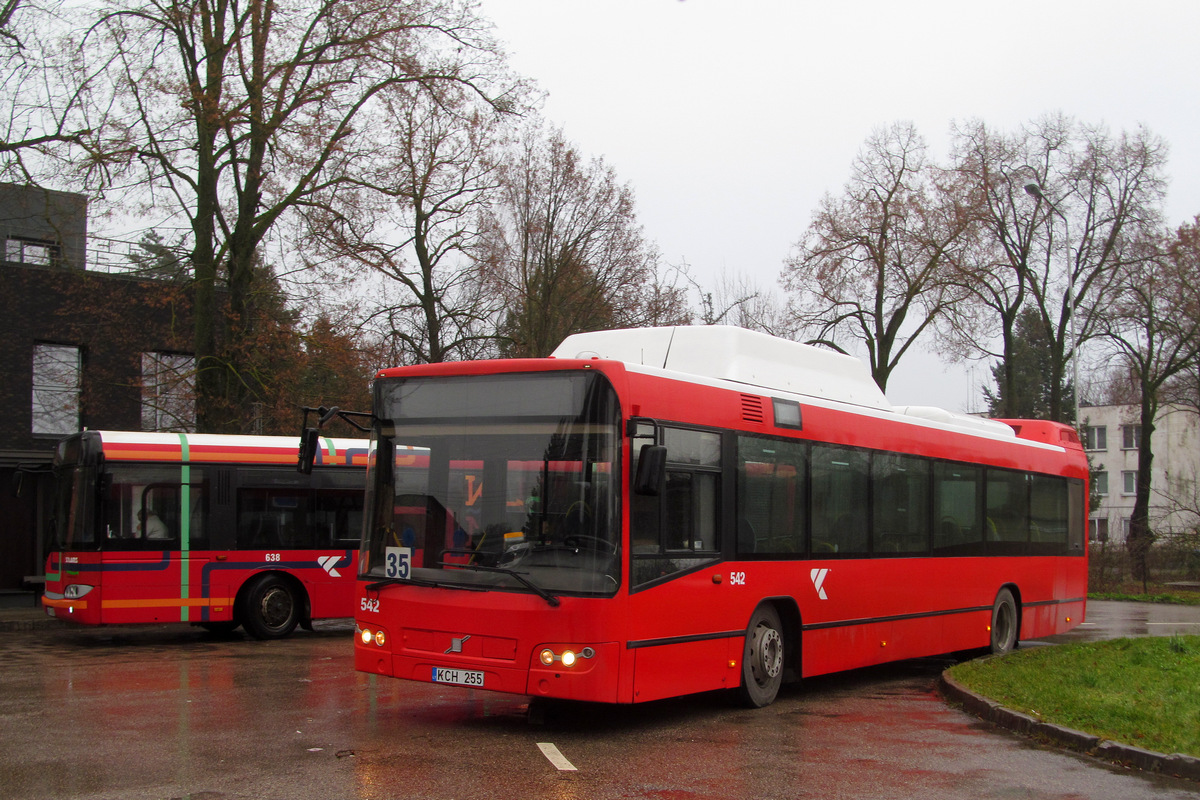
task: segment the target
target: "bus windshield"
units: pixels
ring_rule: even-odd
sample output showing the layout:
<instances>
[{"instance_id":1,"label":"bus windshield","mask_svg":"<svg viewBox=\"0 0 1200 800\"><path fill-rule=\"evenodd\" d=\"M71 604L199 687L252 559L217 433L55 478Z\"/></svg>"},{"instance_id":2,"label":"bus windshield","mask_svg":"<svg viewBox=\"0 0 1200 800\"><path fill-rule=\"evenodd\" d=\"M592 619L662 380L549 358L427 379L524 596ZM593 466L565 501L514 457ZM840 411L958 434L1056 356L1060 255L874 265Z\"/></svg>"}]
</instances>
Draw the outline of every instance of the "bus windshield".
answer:
<instances>
[{"instance_id":1,"label":"bus windshield","mask_svg":"<svg viewBox=\"0 0 1200 800\"><path fill-rule=\"evenodd\" d=\"M597 372L579 371L512 375L378 379L376 386L376 429L368 479L367 513L360 571L366 580L403 580L426 585L536 593L555 604L557 594L584 595L612 594L620 584L619 405L608 379Z\"/></svg>"},{"instance_id":2,"label":"bus windshield","mask_svg":"<svg viewBox=\"0 0 1200 800\"><path fill-rule=\"evenodd\" d=\"M95 495L96 470L88 465L56 465L56 493L54 517L55 542L60 549L96 549L99 544L95 535L92 507Z\"/></svg>"}]
</instances>

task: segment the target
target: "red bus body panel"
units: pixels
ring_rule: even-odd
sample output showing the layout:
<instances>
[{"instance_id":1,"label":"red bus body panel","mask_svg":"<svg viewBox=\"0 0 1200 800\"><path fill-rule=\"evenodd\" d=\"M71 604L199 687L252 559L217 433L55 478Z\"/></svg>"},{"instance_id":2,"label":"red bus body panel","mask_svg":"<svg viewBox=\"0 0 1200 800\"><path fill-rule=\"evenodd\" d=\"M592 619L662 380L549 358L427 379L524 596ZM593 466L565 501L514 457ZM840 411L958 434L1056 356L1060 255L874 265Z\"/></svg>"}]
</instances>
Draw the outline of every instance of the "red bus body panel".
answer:
<instances>
[{"instance_id":1,"label":"red bus body panel","mask_svg":"<svg viewBox=\"0 0 1200 800\"><path fill-rule=\"evenodd\" d=\"M495 591L483 593L394 584L367 592L368 580L360 580L356 624L355 665L361 671L429 682L434 667L482 670L487 690L590 701L632 703L739 686L747 625L756 608L767 599L786 610L784 625L799 644L799 676L817 675L892 661L989 646L992 606L1001 588L1012 588L1019 608L1021 640L1069 631L1085 619L1087 586L1087 552L1074 556L896 557L721 561L662 583L630 592L628 574L615 598L561 598L562 606L554 609L536 596ZM1087 460L1073 432L1051 423L1013 421L1021 438L1005 440L949 430L895 413L801 400L803 430L784 430L772 424L772 390L683 375L670 376L616 361L551 358L415 366L381 371L380 378L592 369L605 373L620 399L623 420L638 417L796 440L831 443L1088 480ZM598 654L584 670L545 669L538 661L538 652L553 643L597 649ZM622 502L623 548L629 550L629 502ZM622 465L627 500L631 448L627 440ZM383 629L385 644L362 638ZM459 653L453 643L466 636Z\"/></svg>"},{"instance_id":2,"label":"red bus body panel","mask_svg":"<svg viewBox=\"0 0 1200 800\"><path fill-rule=\"evenodd\" d=\"M179 622L220 622L232 620L238 590L250 579L263 572L283 572L299 580L308 597L313 619L352 616L357 552L349 550L311 551L241 551L191 551L186 558L176 551L126 551L51 553L47 560L47 595L41 600L50 615L82 624L125 624ZM60 597L66 586L80 583L95 586L86 596L73 600ZM326 570L318 558L328 558L336 576ZM180 587L190 587L186 598Z\"/></svg>"},{"instance_id":3,"label":"red bus body panel","mask_svg":"<svg viewBox=\"0 0 1200 800\"><path fill-rule=\"evenodd\" d=\"M46 562L46 582L42 604L50 616L86 625L182 622L226 622L234 619L234 604L239 591L252 577L269 572L285 574L299 583L308 599L308 619L351 617L354 609L357 551L345 549L293 550L280 548L265 550L88 550L49 553ZM102 432L104 462L117 464L188 465L274 465L294 467L297 460L297 443L280 437L239 437L180 434L168 435ZM314 465L365 470L368 454L364 441L323 439ZM78 584L93 587L85 596L75 599L63 597L67 587Z\"/></svg>"}]
</instances>

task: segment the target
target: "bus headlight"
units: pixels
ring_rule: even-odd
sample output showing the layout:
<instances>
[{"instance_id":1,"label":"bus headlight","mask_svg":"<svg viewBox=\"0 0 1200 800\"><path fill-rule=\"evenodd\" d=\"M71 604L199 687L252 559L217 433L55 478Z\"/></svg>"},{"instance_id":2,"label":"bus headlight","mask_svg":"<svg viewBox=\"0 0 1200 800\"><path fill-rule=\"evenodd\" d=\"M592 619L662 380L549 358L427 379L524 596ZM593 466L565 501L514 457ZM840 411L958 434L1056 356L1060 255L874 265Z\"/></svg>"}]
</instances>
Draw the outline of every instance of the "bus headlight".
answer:
<instances>
[{"instance_id":1,"label":"bus headlight","mask_svg":"<svg viewBox=\"0 0 1200 800\"><path fill-rule=\"evenodd\" d=\"M356 627L356 634L362 645L369 645L373 643L381 648L385 645L387 637L385 631L381 629L373 631L371 629L363 627Z\"/></svg>"},{"instance_id":2,"label":"bus headlight","mask_svg":"<svg viewBox=\"0 0 1200 800\"><path fill-rule=\"evenodd\" d=\"M567 648L560 654L549 648L542 649L539 654L539 661L546 666L552 666L556 661L564 667L569 668L575 665L579 659L592 659L596 654L592 647L585 647L578 652Z\"/></svg>"},{"instance_id":3,"label":"bus headlight","mask_svg":"<svg viewBox=\"0 0 1200 800\"><path fill-rule=\"evenodd\" d=\"M94 587L89 585L72 584L66 587L63 598L72 600L82 598L92 591Z\"/></svg>"}]
</instances>

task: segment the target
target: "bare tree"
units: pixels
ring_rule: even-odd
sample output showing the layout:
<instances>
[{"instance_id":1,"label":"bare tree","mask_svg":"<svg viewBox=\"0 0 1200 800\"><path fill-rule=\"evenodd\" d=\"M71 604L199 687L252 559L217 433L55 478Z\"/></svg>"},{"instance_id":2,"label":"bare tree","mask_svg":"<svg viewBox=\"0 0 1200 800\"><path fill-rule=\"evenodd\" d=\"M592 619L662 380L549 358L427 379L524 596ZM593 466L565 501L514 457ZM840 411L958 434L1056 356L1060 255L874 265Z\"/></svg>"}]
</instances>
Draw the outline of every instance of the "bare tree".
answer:
<instances>
[{"instance_id":1,"label":"bare tree","mask_svg":"<svg viewBox=\"0 0 1200 800\"><path fill-rule=\"evenodd\" d=\"M86 170L96 150L96 140L107 116L103 107L91 106L86 102L97 75L106 65L78 60L72 48L63 44L72 26L70 10L55 0L34 1L5 0L0 6L0 109L0 179L37 185L59 183L72 164Z\"/></svg>"},{"instance_id":2,"label":"bare tree","mask_svg":"<svg viewBox=\"0 0 1200 800\"><path fill-rule=\"evenodd\" d=\"M958 353L969 354L974 352L999 358L997 379L999 407L993 409L1000 417L1018 417L1018 376L1016 352L1019 346L1018 323L1026 306L1034 241L1040 229L1033 224L1035 206L1023 188L1021 176L1010 173L1014 166L1038 160L1036 154L1030 153L1027 138L996 133L978 120L954 129L952 156L953 168L961 175L966 202L975 208L976 223L954 263L957 278L968 295L963 310L946 332ZM988 344L998 338L998 351Z\"/></svg>"},{"instance_id":3,"label":"bare tree","mask_svg":"<svg viewBox=\"0 0 1200 800\"><path fill-rule=\"evenodd\" d=\"M724 271L717 278L715 286L707 288L685 271L685 276L698 296L700 321L706 325L730 325L763 332L783 338L792 338L796 333L793 319L787 312L786 305L771 289L760 286L747 274Z\"/></svg>"},{"instance_id":4,"label":"bare tree","mask_svg":"<svg viewBox=\"0 0 1200 800\"><path fill-rule=\"evenodd\" d=\"M1138 245L1149 251L1145 258L1136 259L1120 271L1113 300L1103 322L1103 338L1129 373L1138 390L1140 435L1134 504L1126 543L1131 555L1135 579L1146 580L1146 554L1155 537L1150 526L1151 467L1153 459L1152 438L1163 389L1200 363L1200 216L1193 223L1180 227L1172 241L1164 244L1157 240L1143 241Z\"/></svg>"},{"instance_id":5,"label":"bare tree","mask_svg":"<svg viewBox=\"0 0 1200 800\"><path fill-rule=\"evenodd\" d=\"M903 355L944 316L953 312L963 292L948 276L952 249L959 246L972 218L948 183L953 177L928 163L925 143L911 124L896 124L873 132L852 165L852 175L840 197L824 196L811 224L787 261L781 280L791 294L794 315L810 340L845 351L842 342L852 340L866 347L873 378L882 390Z\"/></svg>"},{"instance_id":6,"label":"bare tree","mask_svg":"<svg viewBox=\"0 0 1200 800\"><path fill-rule=\"evenodd\" d=\"M349 168L347 184L338 187L337 197L312 207L306 215L310 239L318 256L377 272L391 283L368 314L367 325L392 344L388 348L396 363L437 362L475 356L494 343L494 330L489 326L497 307L476 278L469 254L479 236L475 223L499 182L493 160L502 123L492 109L459 87L447 86L416 94L403 87L384 96L388 123L373 160Z\"/></svg>"},{"instance_id":7,"label":"bare tree","mask_svg":"<svg viewBox=\"0 0 1200 800\"><path fill-rule=\"evenodd\" d=\"M503 168L501 189L483 221L484 243L478 252L482 280L506 306L498 325L505 356L546 356L569 334L588 330L688 322L690 316L685 306L685 292L660 273L658 251L645 238L637 221L632 190L618 181L613 170L598 159L588 162L557 130L545 134L540 126L531 126Z\"/></svg>"},{"instance_id":8,"label":"bare tree","mask_svg":"<svg viewBox=\"0 0 1200 800\"><path fill-rule=\"evenodd\" d=\"M1159 226L1166 145L1144 129L1112 137L1104 127L1081 125L1063 115L1049 115L1010 134L996 133L977 121L955 131L955 167L971 186L981 224L977 243L958 266L964 287L970 287L978 305L998 323L1002 357L1006 383L1011 383L1015 324L1027 303L1037 310L1050 348L1049 413L1054 420L1069 421L1073 415L1068 394L1074 388L1066 370L1082 345L1095 336L1106 315L1120 269L1140 252L1131 244ZM990 352L984 338L974 340L981 352Z\"/></svg>"},{"instance_id":9,"label":"bare tree","mask_svg":"<svg viewBox=\"0 0 1200 800\"><path fill-rule=\"evenodd\" d=\"M172 206L191 230L196 324L198 423L201 430L240 431L251 396L240 353L231 345L253 334L254 267L257 250L271 237L279 221L299 207L325 199L343 181L348 163L373 157L383 93L402 85L418 92L449 83L470 88L492 104L502 107L504 87L492 80L501 73L498 49L469 4L448 0L367 0L352 3L325 0L143 0L139 3L109 6L85 39L90 51L115 62L107 74L114 90L109 99L126 123L107 138L107 156L115 174L139 188L150 203ZM218 312L217 290L228 293L229 314Z\"/></svg>"}]
</instances>

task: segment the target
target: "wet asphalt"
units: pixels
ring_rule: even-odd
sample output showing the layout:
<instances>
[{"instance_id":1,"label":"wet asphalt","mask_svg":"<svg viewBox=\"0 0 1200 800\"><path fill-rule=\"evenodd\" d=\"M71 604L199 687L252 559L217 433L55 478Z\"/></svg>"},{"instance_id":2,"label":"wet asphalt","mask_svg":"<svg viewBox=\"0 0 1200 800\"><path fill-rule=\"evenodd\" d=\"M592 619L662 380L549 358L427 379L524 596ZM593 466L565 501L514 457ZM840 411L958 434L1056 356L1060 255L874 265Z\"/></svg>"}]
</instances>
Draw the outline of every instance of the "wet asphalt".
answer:
<instances>
[{"instance_id":1,"label":"wet asphalt","mask_svg":"<svg viewBox=\"0 0 1200 800\"><path fill-rule=\"evenodd\" d=\"M631 707L530 703L528 698L385 679L353 672L349 620L326 621L283 641L259 642L237 634L223 639L183 625L85 629L35 617L24 610L0 610L0 798L231 798L656 798L668 800L707 798L1196 798L1200 783L1130 769L1016 736L947 703L935 686L947 659L920 659L806 681L785 691L772 707L753 711L736 708L724 694L714 693ZM1200 609L1093 601L1085 625L1053 641L1200 632Z\"/></svg>"}]
</instances>

